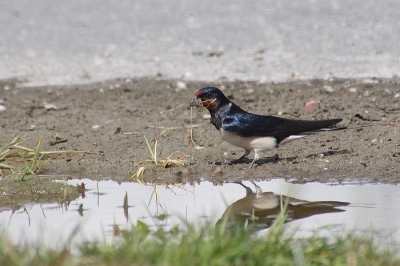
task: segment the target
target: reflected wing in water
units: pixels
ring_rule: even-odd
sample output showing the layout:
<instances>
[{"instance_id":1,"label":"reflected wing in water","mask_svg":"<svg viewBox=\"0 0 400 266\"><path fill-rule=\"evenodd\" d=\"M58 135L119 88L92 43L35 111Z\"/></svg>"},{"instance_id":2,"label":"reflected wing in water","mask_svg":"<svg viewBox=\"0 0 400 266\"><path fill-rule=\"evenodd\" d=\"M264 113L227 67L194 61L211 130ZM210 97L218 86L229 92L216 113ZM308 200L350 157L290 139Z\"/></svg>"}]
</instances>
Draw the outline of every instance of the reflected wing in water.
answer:
<instances>
[{"instance_id":1,"label":"reflected wing in water","mask_svg":"<svg viewBox=\"0 0 400 266\"><path fill-rule=\"evenodd\" d=\"M226 210L221 218L217 223L217 226L224 219L228 219L228 225L241 225L246 224L250 227L256 230L260 230L269 228L279 214L282 208L287 204L287 214L286 223L292 221L301 219L320 214L341 212L346 211L337 207L345 207L351 203L346 202L330 201L322 201L312 202L276 194L272 192L262 192L260 187L255 184L256 192L254 192L248 187L239 182L238 184L242 186L246 189L246 196L230 205Z\"/></svg>"}]
</instances>

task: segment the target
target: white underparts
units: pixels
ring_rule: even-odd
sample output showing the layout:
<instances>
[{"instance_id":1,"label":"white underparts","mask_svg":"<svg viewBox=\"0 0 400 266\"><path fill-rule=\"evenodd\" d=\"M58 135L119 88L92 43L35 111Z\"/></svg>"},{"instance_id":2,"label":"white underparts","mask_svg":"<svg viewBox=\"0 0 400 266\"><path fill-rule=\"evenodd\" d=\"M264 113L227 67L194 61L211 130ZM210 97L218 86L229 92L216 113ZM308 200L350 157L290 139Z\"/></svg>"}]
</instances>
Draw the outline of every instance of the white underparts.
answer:
<instances>
[{"instance_id":1,"label":"white underparts","mask_svg":"<svg viewBox=\"0 0 400 266\"><path fill-rule=\"evenodd\" d=\"M225 131L221 127L220 131L222 139L227 142L235 146L242 148L246 150L272 150L276 148L277 142L276 144L276 139L273 137L242 137L232 133Z\"/></svg>"},{"instance_id":2,"label":"white underparts","mask_svg":"<svg viewBox=\"0 0 400 266\"><path fill-rule=\"evenodd\" d=\"M269 150L274 150L277 146L277 140L273 137L242 137L232 133L228 132L221 128L220 133L223 140L233 145L244 149L245 153L241 158L245 157L252 151L254 151L254 158L250 166L251 167L253 166L254 162L260 159L260 151ZM280 142L279 144L282 145L295 140L306 137L308 135L292 135Z\"/></svg>"}]
</instances>

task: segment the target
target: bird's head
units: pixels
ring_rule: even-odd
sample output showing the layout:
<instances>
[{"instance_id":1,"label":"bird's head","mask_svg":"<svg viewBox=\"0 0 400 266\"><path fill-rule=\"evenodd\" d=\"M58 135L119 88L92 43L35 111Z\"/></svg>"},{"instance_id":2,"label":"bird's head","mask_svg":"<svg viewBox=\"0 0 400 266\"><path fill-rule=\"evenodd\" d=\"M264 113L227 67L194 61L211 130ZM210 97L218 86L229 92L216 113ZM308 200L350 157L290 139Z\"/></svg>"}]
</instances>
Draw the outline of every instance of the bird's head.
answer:
<instances>
[{"instance_id":1,"label":"bird's head","mask_svg":"<svg viewBox=\"0 0 400 266\"><path fill-rule=\"evenodd\" d=\"M205 87L195 92L195 95L194 100L201 100L202 103L204 107L210 111L213 111L217 109L221 103L228 103L229 101L222 92L218 89L214 87Z\"/></svg>"}]
</instances>

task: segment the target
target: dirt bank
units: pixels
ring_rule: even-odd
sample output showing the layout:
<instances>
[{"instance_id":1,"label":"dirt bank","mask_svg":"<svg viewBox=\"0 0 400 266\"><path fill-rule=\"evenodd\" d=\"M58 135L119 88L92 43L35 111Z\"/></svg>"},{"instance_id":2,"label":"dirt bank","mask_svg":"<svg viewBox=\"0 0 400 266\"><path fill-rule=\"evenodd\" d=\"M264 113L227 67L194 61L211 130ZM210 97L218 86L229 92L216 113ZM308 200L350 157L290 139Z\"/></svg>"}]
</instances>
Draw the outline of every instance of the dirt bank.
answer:
<instances>
[{"instance_id":1,"label":"dirt bank","mask_svg":"<svg viewBox=\"0 0 400 266\"><path fill-rule=\"evenodd\" d=\"M243 179L294 178L299 182L316 180L323 182L335 180L340 182L349 179L365 179L372 182L382 182L397 183L400 179L400 143L399 120L400 111L399 96L400 90L399 79L323 80L297 81L279 84L248 82L216 82L212 83L192 82L178 86L176 80L148 79L117 80L96 84L61 87L45 87L23 88L13 81L3 81L0 85L0 101L6 110L0 113L0 145L4 145L17 135L30 138L24 146L35 147L38 139L43 136L42 150L84 150L92 153L74 155L49 161L45 164L43 173L63 177L102 179L107 178L125 180L138 169L137 162L150 158L144 136L151 141L166 128L171 128L159 138L157 154L161 160L178 150L172 157L184 160L185 166L166 168L147 164L144 179L152 180L159 179L166 181L206 179L220 181ZM218 86L227 96L244 109L253 113L278 115L289 118L310 119L343 118L341 125L352 127L367 125L371 126L328 133L293 142L274 151L264 153L263 158L255 168L245 171L241 170L250 160L244 164L230 165L229 162L241 156L242 150L221 141L217 131L204 116L209 112L194 109L192 122L189 103L195 91L205 85ZM320 102L316 110L303 114L304 103L314 99ZM190 135L190 127L193 128L193 143Z\"/></svg>"}]
</instances>

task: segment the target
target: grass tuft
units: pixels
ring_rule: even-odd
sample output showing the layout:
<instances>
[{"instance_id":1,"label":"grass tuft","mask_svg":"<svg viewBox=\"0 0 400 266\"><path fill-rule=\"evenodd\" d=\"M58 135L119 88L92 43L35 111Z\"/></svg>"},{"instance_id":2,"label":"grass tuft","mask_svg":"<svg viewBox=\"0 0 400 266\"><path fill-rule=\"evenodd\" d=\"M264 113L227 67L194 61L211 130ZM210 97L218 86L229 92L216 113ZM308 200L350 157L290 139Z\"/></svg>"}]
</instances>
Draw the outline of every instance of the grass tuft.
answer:
<instances>
[{"instance_id":1,"label":"grass tuft","mask_svg":"<svg viewBox=\"0 0 400 266\"><path fill-rule=\"evenodd\" d=\"M62 151L41 151L40 148L42 141L42 137L40 137L34 150L33 149L20 145L28 139L17 136L10 142L4 146L0 148L0 175L7 177L13 177L17 179L25 180L26 176L37 176L41 171L44 165L48 160L57 158L61 155L69 155L75 153L88 153L85 151L74 151L70 150ZM5 175L3 171L6 173Z\"/></svg>"},{"instance_id":2,"label":"grass tuft","mask_svg":"<svg viewBox=\"0 0 400 266\"><path fill-rule=\"evenodd\" d=\"M191 156L183 153L184 152L176 151L172 152L167 158L163 159L158 159L158 146L160 137L167 132L171 130L178 129L174 127L162 127L156 126L157 121L160 117L160 115L166 112L171 112L183 106L185 104L180 104L179 106L166 110L159 112L157 116L153 125L148 125L154 129L154 134L153 145L151 145L149 141L145 135L144 136L145 144L150 155L151 159L149 160L142 160L136 163L136 165L140 165L148 163L154 164L156 166L160 165L164 168L175 167L181 167L185 165L185 158L189 157ZM130 177L136 179L142 176L147 168L142 166ZM190 133L190 138L193 145L194 145L193 138L193 134L192 130L194 126L193 127L192 122L189 129ZM171 158L175 155L179 155L175 159ZM161 132L156 132L161 129Z\"/></svg>"},{"instance_id":3,"label":"grass tuft","mask_svg":"<svg viewBox=\"0 0 400 266\"><path fill-rule=\"evenodd\" d=\"M157 159L157 150L158 140L161 135L167 131L169 130L167 129L160 133L159 137L155 139L154 143L154 147L152 148L149 142L146 137L147 136L144 136L145 142L149 153L151 157L151 160L143 160L138 162L137 165L143 164L146 163L152 163L157 166L160 165L164 168L177 167L184 166L184 162L183 158L189 157L191 155L183 154L185 153L179 151L175 151L168 156L167 158L163 159ZM130 177L134 179L135 179L139 182L140 182L139 178L142 177L146 169L146 167L142 166L138 168L138 170ZM172 159L172 157L177 154L179 158L176 159Z\"/></svg>"}]
</instances>

